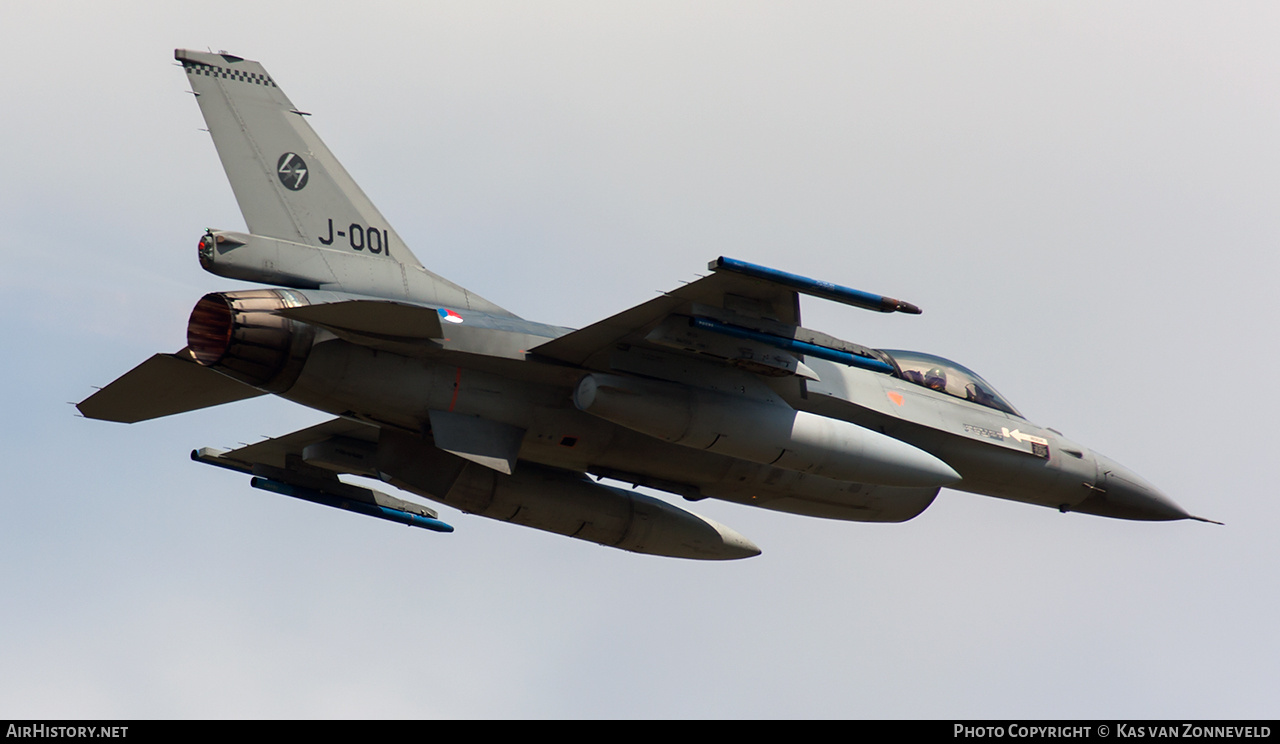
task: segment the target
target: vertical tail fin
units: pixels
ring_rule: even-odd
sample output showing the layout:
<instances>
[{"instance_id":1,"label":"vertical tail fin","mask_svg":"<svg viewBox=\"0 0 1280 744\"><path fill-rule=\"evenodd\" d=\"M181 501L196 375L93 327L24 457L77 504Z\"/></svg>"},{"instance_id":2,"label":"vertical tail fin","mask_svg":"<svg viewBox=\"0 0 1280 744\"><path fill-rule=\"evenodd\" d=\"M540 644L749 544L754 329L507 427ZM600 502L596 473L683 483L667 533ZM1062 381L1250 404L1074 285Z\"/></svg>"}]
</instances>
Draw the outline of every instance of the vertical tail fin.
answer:
<instances>
[{"instance_id":1,"label":"vertical tail fin","mask_svg":"<svg viewBox=\"0 0 1280 744\"><path fill-rule=\"evenodd\" d=\"M280 276L304 277L291 286L314 286L411 299L506 314L505 310L426 270L305 120L306 113L298 110L259 63L232 55L176 50L174 55L186 72L250 233L269 239L247 243L243 237L227 241L225 247L238 253L225 256L226 271L213 269L212 252L206 269L254 281L281 282Z\"/></svg>"},{"instance_id":2,"label":"vertical tail fin","mask_svg":"<svg viewBox=\"0 0 1280 744\"><path fill-rule=\"evenodd\" d=\"M304 113L298 110L259 63L230 55L177 50L175 54L187 73L250 233L316 246L331 246L342 232L342 243L379 255L387 251L397 262L421 266L370 200L306 122Z\"/></svg>"}]
</instances>

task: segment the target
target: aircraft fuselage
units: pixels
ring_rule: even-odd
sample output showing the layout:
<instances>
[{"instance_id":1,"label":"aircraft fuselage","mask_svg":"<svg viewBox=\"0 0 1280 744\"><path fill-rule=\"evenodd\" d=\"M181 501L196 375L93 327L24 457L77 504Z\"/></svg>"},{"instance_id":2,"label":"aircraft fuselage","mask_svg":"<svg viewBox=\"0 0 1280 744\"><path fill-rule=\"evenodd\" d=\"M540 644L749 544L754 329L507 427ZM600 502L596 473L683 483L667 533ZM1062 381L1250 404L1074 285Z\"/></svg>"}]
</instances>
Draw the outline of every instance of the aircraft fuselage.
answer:
<instances>
[{"instance_id":1,"label":"aircraft fuselage","mask_svg":"<svg viewBox=\"0 0 1280 744\"><path fill-rule=\"evenodd\" d=\"M329 413L412 432L431 431L431 411L442 411L501 423L522 431L517 457L522 461L654 487L692 499L711 497L811 516L862 521L901 521L915 516L932 502L938 488L845 482L665 442L576 409L572 395L584 371L525 353L524 348L565 334L569 329L462 310L448 337L416 356L388 352L330 337L317 338L298 377L280 396ZM1089 497L1106 489L1106 477L1094 452L1027 420L924 388L885 374L818 360L807 360L820 379L773 378L769 389L795 409L859 425L912 445L948 463L961 477L946 487L1068 511L1090 511ZM719 388L762 384L750 373L685 362L685 378L720 381ZM1128 518L1175 519L1162 498L1126 511Z\"/></svg>"},{"instance_id":2,"label":"aircraft fuselage","mask_svg":"<svg viewBox=\"0 0 1280 744\"><path fill-rule=\"evenodd\" d=\"M186 349L155 355L78 405L86 417L131 423L271 393L336 417L328 422L233 450L197 449L192 459L253 476L254 488L434 531L452 530L431 508L340 480L339 475L368 476L459 510L636 552L720 561L757 555L760 549L732 529L662 499L600 483L603 478L658 489L692 501L713 498L798 514L853 521L900 522L922 513L944 486L1069 511L1140 520L1193 519L1154 487L1105 457L1026 420L983 379L956 363L924 353L871 349L801 326L801 295L881 313L920 314L912 303L721 256L710 263L708 275L578 330L527 321L424 267L260 64L231 54L176 50L247 225L247 232L210 230L199 240L198 261L208 272L273 288L206 294L190 314Z\"/></svg>"}]
</instances>

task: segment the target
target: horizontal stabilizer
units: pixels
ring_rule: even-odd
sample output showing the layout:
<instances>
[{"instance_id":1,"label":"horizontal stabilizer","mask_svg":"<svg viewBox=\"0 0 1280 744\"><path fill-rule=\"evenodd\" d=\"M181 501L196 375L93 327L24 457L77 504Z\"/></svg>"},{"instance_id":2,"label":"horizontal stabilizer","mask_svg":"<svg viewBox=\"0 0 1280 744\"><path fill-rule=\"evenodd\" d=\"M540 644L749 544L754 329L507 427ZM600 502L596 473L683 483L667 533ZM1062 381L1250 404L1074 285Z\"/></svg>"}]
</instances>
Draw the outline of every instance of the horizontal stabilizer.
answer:
<instances>
[{"instance_id":1,"label":"horizontal stabilizer","mask_svg":"<svg viewBox=\"0 0 1280 744\"><path fill-rule=\"evenodd\" d=\"M372 300L352 300L348 301L279 309L276 314L323 328L342 336L348 334L378 338L413 339L438 339L443 337L439 311L433 308L390 301Z\"/></svg>"},{"instance_id":2,"label":"horizontal stabilizer","mask_svg":"<svg viewBox=\"0 0 1280 744\"><path fill-rule=\"evenodd\" d=\"M187 348L175 354L156 354L76 406L88 418L126 423L133 423L256 397L265 393L197 363Z\"/></svg>"}]
</instances>

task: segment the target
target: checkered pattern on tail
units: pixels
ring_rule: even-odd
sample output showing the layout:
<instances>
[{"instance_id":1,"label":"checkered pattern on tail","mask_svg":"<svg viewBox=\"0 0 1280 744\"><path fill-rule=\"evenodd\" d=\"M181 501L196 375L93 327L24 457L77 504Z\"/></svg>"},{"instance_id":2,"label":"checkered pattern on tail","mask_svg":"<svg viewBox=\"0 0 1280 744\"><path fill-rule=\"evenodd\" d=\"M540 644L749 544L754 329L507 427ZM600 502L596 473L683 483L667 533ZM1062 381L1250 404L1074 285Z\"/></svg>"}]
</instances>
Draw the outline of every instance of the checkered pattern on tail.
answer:
<instances>
[{"instance_id":1,"label":"checkered pattern on tail","mask_svg":"<svg viewBox=\"0 0 1280 744\"><path fill-rule=\"evenodd\" d=\"M264 74L247 72L219 67L207 64L182 60L183 67L188 74L197 74L234 80L272 87L278 87L270 77Z\"/></svg>"}]
</instances>

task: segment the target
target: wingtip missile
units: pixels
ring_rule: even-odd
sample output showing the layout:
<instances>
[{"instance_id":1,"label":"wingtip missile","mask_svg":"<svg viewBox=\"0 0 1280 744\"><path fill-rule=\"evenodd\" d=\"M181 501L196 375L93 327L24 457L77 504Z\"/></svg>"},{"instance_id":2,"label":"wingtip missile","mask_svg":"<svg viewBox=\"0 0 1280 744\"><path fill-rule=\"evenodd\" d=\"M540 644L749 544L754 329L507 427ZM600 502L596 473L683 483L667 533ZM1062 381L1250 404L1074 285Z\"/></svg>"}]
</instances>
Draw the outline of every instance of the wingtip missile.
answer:
<instances>
[{"instance_id":1,"label":"wingtip missile","mask_svg":"<svg viewBox=\"0 0 1280 744\"><path fill-rule=\"evenodd\" d=\"M885 313L900 312L911 314L921 314L922 310L912 303L790 273L744 261L721 256L709 263L708 268L714 271L725 271L743 275L791 289L800 293L853 306Z\"/></svg>"}]
</instances>

